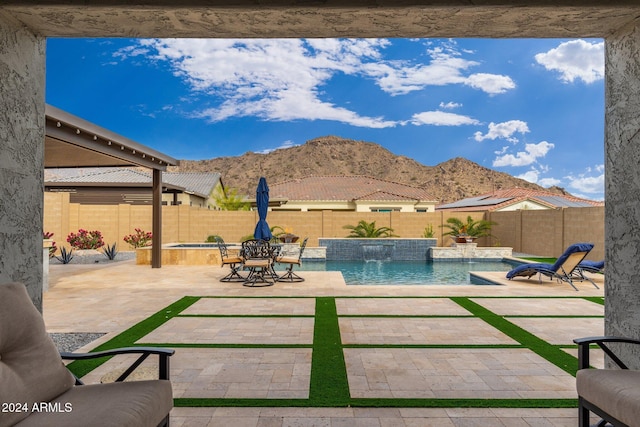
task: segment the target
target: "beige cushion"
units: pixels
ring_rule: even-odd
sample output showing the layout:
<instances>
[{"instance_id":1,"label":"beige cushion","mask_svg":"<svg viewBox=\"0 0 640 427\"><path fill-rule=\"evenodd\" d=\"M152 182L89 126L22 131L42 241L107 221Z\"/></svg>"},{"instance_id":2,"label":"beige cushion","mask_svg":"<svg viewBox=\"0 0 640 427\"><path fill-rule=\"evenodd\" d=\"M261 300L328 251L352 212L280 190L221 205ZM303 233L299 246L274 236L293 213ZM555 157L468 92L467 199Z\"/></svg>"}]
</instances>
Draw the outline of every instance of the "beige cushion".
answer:
<instances>
[{"instance_id":1,"label":"beige cushion","mask_svg":"<svg viewBox=\"0 0 640 427\"><path fill-rule=\"evenodd\" d=\"M171 383L167 380L155 380L151 381L138 381L77 386L57 398L53 403L58 404L59 412L34 413L16 426L23 427L48 427L52 426L81 427L91 426L96 427L156 427L170 411L173 404ZM69 411L65 412L68 407Z\"/></svg>"},{"instance_id":2,"label":"beige cushion","mask_svg":"<svg viewBox=\"0 0 640 427\"><path fill-rule=\"evenodd\" d=\"M300 260L298 258L288 257L280 257L275 260L279 263L298 264L300 264Z\"/></svg>"},{"instance_id":3,"label":"beige cushion","mask_svg":"<svg viewBox=\"0 0 640 427\"><path fill-rule=\"evenodd\" d=\"M627 425L636 425L640 419L640 371L628 370L582 369L577 372L576 379L577 394Z\"/></svg>"},{"instance_id":4,"label":"beige cushion","mask_svg":"<svg viewBox=\"0 0 640 427\"><path fill-rule=\"evenodd\" d=\"M33 304L23 284L18 283L0 284L0 402L16 402L27 403L29 409L35 403L50 401L72 388L75 381L73 377L64 365L57 349L46 331L43 318ZM12 412L0 414L0 427L11 426L29 415L29 413Z\"/></svg>"},{"instance_id":5,"label":"beige cushion","mask_svg":"<svg viewBox=\"0 0 640 427\"><path fill-rule=\"evenodd\" d=\"M270 259L249 259L244 262L244 267L254 268L261 267L268 267L272 264Z\"/></svg>"}]
</instances>

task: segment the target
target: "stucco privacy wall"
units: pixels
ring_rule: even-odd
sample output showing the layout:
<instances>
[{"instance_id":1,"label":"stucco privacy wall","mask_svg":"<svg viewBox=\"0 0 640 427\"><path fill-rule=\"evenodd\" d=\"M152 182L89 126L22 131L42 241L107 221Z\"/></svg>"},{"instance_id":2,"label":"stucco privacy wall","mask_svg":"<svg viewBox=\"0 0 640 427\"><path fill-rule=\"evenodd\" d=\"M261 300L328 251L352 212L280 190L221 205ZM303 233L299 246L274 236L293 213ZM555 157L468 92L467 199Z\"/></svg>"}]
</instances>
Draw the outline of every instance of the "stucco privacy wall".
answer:
<instances>
[{"instance_id":1,"label":"stucco privacy wall","mask_svg":"<svg viewBox=\"0 0 640 427\"><path fill-rule=\"evenodd\" d=\"M45 40L29 32L18 22L0 11L0 105L2 109L0 117L0 283L18 280L27 284L29 294L37 307L42 308L42 202L44 155L44 122Z\"/></svg>"},{"instance_id":2,"label":"stucco privacy wall","mask_svg":"<svg viewBox=\"0 0 640 427\"><path fill-rule=\"evenodd\" d=\"M559 256L570 244L582 241L588 241L596 244L588 259L599 260L604 258L604 207L588 208L571 208L560 210L500 212L486 216L497 223L492 230L494 237L477 241L482 246L509 246L516 251L545 256ZM451 244L450 238L441 234L449 230L442 227L450 216L455 216L464 221L469 214L475 220L486 218L482 212L461 212L407 213L398 212L382 213L337 212L333 211L309 212L282 212L274 211L268 213L267 219L270 225L289 229L298 236L309 237L308 246L317 246L319 238L346 237L350 232L343 226L355 225L361 220L376 222L376 227L391 227L397 236L405 238L423 237L425 226L431 225L440 246ZM81 205L69 202L68 193L47 193L45 195L44 220L44 230L54 233L53 240L60 246L68 246L65 242L67 235L81 228L101 231L107 245L116 242L120 250L130 250L123 237L138 228L147 231L151 230L151 206L113 205ZM163 207L163 243L204 242L208 236L214 234L222 236L226 242L237 242L246 236L252 234L257 220L257 212L241 211L235 212L217 211L182 205Z\"/></svg>"}]
</instances>

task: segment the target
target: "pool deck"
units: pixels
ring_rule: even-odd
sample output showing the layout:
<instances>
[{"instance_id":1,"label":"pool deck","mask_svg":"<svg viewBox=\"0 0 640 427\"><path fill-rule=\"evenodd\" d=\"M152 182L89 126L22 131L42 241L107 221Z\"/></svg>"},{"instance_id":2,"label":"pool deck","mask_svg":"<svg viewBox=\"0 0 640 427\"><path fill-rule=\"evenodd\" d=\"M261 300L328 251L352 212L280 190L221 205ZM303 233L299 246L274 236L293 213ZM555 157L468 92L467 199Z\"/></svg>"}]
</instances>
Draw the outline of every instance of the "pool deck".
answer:
<instances>
[{"instance_id":1,"label":"pool deck","mask_svg":"<svg viewBox=\"0 0 640 427\"><path fill-rule=\"evenodd\" d=\"M228 271L214 266L164 266L158 270L128 260L111 264L81 265L50 265L49 290L44 296L44 318L49 332L105 332L105 336L81 350L90 350L185 296L205 297L184 312L193 316L176 317L144 338L143 342L215 343L213 348L178 348L170 366L175 398L308 398L311 349L303 346L313 340L314 297L329 297L335 300L351 397L399 399L408 398L575 399L575 378L524 348L509 348L513 341L497 329L470 315L455 300L462 297L505 318L549 344L566 346L565 352L576 355L570 341L575 337L601 335L604 330L604 306L583 297L604 297L603 275L594 276L600 290L586 282L577 284L578 293L565 283L532 279L505 280L504 273L482 272L477 274L499 285L346 286L340 273L303 271L304 283L279 283L267 288L247 288L238 283L218 282ZM577 426L577 408L326 407L264 407L175 407L171 414L173 426L394 426ZM255 348L255 344L284 344L292 344L292 348ZM474 345L479 343L493 348L450 349L457 345ZM96 380L108 373L100 368L86 376ZM223 348L225 343L247 345L246 349ZM604 357L596 354L593 364L601 367ZM414 344L434 343L437 349ZM567 316L558 328L558 315ZM278 359L277 368L265 361Z\"/></svg>"}]
</instances>

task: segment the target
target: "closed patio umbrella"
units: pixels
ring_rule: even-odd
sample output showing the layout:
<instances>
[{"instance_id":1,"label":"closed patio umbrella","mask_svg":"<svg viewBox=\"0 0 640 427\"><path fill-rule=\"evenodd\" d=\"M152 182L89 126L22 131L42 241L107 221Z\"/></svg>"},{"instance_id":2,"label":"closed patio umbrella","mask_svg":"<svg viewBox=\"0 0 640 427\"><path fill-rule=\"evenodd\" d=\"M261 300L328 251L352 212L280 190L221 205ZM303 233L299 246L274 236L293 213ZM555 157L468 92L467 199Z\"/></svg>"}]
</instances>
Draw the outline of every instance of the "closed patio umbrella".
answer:
<instances>
[{"instance_id":1,"label":"closed patio umbrella","mask_svg":"<svg viewBox=\"0 0 640 427\"><path fill-rule=\"evenodd\" d=\"M273 237L266 219L269 201L269 189L265 177L261 177L256 191L256 202L259 216L259 220L254 231L254 238L257 239L269 240Z\"/></svg>"}]
</instances>

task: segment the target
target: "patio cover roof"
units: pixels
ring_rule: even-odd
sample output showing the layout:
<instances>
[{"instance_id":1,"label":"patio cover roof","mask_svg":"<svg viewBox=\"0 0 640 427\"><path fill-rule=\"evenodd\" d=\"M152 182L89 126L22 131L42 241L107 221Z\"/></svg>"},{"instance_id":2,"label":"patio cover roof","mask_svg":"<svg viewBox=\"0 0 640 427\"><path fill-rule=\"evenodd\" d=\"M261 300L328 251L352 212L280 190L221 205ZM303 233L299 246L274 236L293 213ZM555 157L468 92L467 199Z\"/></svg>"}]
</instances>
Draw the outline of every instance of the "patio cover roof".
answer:
<instances>
[{"instance_id":1,"label":"patio cover roof","mask_svg":"<svg viewBox=\"0 0 640 427\"><path fill-rule=\"evenodd\" d=\"M45 168L108 166L142 166L152 169L164 171L168 165L178 165L178 160L138 143L50 105L46 105L45 110L46 120L45 143Z\"/></svg>"}]
</instances>

